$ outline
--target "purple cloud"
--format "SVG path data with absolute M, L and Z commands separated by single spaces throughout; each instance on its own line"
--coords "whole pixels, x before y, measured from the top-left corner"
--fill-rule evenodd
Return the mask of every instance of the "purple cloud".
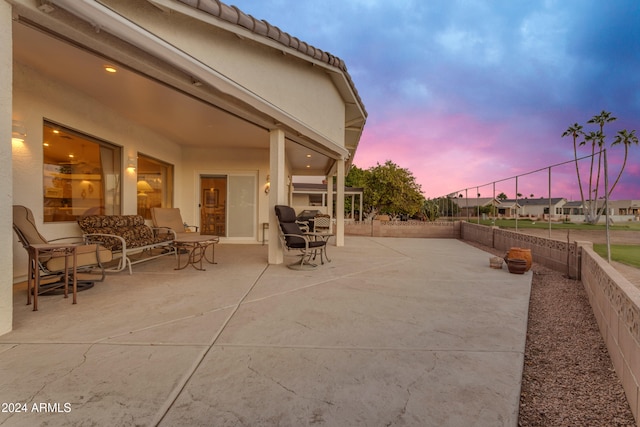
M 467 187 L 471 188 L 573 159 L 572 141 L 560 136 L 568 126 L 576 122 L 588 127 L 585 122 L 603 109 L 612 112 L 619 119 L 606 127 L 609 144 L 619 129 L 640 129 L 640 4 L 635 0 L 622 0 L 605 3 L 594 0 L 568 0 L 560 2 L 531 2 L 504 0 L 485 2 L 399 0 L 395 2 L 364 0 L 344 2 L 336 0 L 279 1 L 261 2 L 241 0 L 234 3 L 241 9 L 259 19 L 264 19 L 307 42 L 340 57 L 345 61 L 369 113 L 367 125 L 354 161 L 360 167 L 367 167 L 390 160 L 412 171 L 428 197 L 435 197 Z M 640 199 L 640 146 L 632 146 L 625 173 L 614 193 L 613 198 Z M 574 167 L 557 168 L 552 180 L 554 197 L 579 198 Z M 547 173 L 536 173 L 518 179 L 524 194 L 547 195 Z M 614 180 L 622 161 L 622 147 L 608 148 L 610 179 Z M 515 195 L 514 183 L 503 182 L 508 194 Z M 581 148 L 581 156 L 590 151 Z

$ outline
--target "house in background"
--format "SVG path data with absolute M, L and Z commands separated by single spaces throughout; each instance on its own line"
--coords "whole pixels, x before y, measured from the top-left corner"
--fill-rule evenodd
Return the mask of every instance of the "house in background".
M 602 223 L 605 219 L 605 215 L 608 213 L 610 220 L 615 222 L 640 221 L 640 200 L 608 200 L 609 207 L 608 212 L 604 212 L 604 200 L 597 200 L 597 206 L 602 216 L 598 219 Z M 584 219 L 585 211 L 585 207 L 581 201 L 568 201 L 563 207 L 563 214 L 566 220 L 575 222 L 579 222 Z M 585 205 L 589 206 L 587 201 Z
M 609 202 L 613 210 L 613 215 L 631 215 L 636 217 L 640 217 L 640 200 L 616 200 Z
M 479 211 L 490 209 L 495 209 L 495 207 L 499 206 L 499 201 L 495 198 L 480 197 L 474 198 L 469 198 L 460 197 L 451 199 L 458 207 L 458 211 L 457 215 L 460 217 L 477 217 Z
M 522 217 L 538 218 L 542 219 L 551 212 L 552 218 L 561 216 L 563 212 L 562 208 L 567 201 L 565 198 L 524 198 L 522 199 L 513 200 L 507 199 L 502 201 L 505 205 L 509 205 L 517 203 L 519 207 L 517 214 Z
M 231 6 L 216 1 L 198 2 L 187 0 L 111 0 L 91 1 L 63 0 L 12 0 L 0 2 L 1 113 L 0 130 L 6 142 L 0 175 L 4 198 L 0 205 L 1 233 L 14 255 L 1 258 L 0 269 L 0 335 L 11 329 L 13 283 L 25 279 L 27 255 L 12 234 L 10 205 L 21 204 L 33 210 L 39 230 L 48 238 L 81 234 L 75 219 L 87 213 L 148 215 L 151 206 L 178 207 L 188 224 L 207 225 L 206 232 L 221 234 L 224 242 L 260 243 L 261 224 L 270 223 L 268 262 L 283 262 L 273 206 L 288 203 L 292 176 L 317 176 L 336 181 L 336 244 L 344 245 L 344 179 L 360 140 L 367 113 L 343 61 Z
M 292 186 L 290 205 L 295 208 L 297 212 L 304 210 L 318 210 L 328 215 L 332 211 L 331 207 L 336 201 L 337 186 L 333 185 L 310 183 L 298 183 L 294 182 Z M 348 208 L 345 209 L 347 218 L 362 221 L 363 209 L 363 195 L 364 189 L 357 187 L 344 187 L 344 195 L 348 202 L 344 205 Z M 327 203 L 331 199 L 331 204 Z
M 562 210 L 562 214 L 565 216 L 584 215 L 583 205 L 581 201 L 568 201 L 563 205 Z

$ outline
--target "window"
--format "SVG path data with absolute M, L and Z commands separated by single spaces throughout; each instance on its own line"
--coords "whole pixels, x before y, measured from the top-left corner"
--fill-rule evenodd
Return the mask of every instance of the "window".
M 173 207 L 173 165 L 166 163 L 143 154 L 138 154 L 137 197 L 137 213 L 147 219 L 151 219 L 150 209 L 154 207 Z
M 121 213 L 121 148 L 114 145 L 53 123 L 45 121 L 43 125 L 43 144 L 44 222 L 76 221 L 78 217 L 90 214 L 103 214 L 112 215 Z
M 323 194 L 309 194 L 309 205 L 312 206 L 323 206 Z

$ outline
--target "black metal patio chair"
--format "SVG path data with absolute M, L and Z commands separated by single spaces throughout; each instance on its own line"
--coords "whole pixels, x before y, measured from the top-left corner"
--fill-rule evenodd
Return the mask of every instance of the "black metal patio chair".
M 296 221 L 296 217 L 295 210 L 289 206 L 281 205 L 276 205 L 275 211 L 278 218 L 280 229 L 279 236 L 284 249 L 288 252 L 296 252 L 300 257 L 300 261 L 296 263 L 289 265 L 289 268 L 296 269 L 311 269 L 318 266 L 309 262 L 319 254 L 321 261 L 324 265 L 324 251 L 326 247 L 326 241 L 322 239 L 316 239 L 313 233 L 308 233 L 304 232 Z

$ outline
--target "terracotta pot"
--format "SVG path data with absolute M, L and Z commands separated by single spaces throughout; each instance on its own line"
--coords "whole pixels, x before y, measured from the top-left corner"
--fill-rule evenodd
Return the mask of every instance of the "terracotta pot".
M 509 258 L 507 262 L 508 269 L 510 273 L 517 274 L 524 274 L 527 270 L 527 262 L 525 259 Z
M 526 272 L 530 269 L 532 265 L 532 257 L 530 249 L 526 249 L 515 247 L 511 247 L 504 260 L 508 262 L 509 259 L 521 259 L 526 261 Z

